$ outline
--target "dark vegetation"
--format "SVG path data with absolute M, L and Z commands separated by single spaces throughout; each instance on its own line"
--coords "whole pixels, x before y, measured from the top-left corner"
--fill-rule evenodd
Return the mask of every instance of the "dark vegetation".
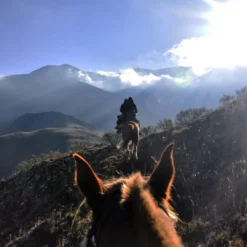
M 191 109 L 178 113 L 175 123 L 168 119 L 159 122 L 156 127 L 149 126 L 142 128 L 142 138 L 139 145 L 139 160 L 134 162 L 126 162 L 121 151 L 117 148 L 118 138 L 114 133 L 106 133 L 104 139 L 112 145 L 98 144 L 75 146 L 67 153 L 52 153 L 44 155 L 38 159 L 26 161 L 19 164 L 16 173 L 0 183 L 0 238 L 2 246 L 79 246 L 90 224 L 90 217 L 87 206 L 83 205 L 75 218 L 76 211 L 83 199 L 73 186 L 74 164 L 71 156 L 72 152 L 77 151 L 87 159 L 101 178 L 107 179 L 140 171 L 147 176 L 165 147 L 170 141 L 175 141 L 175 154 L 176 176 L 173 192 L 173 205 L 179 214 L 181 221 L 176 227 L 186 246 L 192 247 L 201 246 L 217 247 L 232 246 L 244 247 L 247 243 L 247 174 L 247 151 L 247 90 L 244 88 L 237 91 L 235 96 L 223 96 L 220 101 L 221 106 L 215 110 L 202 108 L 198 109 Z

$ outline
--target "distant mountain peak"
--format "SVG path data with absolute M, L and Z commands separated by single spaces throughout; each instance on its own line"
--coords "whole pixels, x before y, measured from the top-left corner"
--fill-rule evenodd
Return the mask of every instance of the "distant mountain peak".
M 39 73 L 43 73 L 50 72 L 54 70 L 68 70 L 79 71 L 81 70 L 71 65 L 67 64 L 62 64 L 60 65 L 46 65 L 39 68 L 31 72 L 30 74 Z

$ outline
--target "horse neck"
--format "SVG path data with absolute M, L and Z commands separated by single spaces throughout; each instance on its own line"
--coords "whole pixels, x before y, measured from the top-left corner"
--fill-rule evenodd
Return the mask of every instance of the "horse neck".
M 133 222 L 138 230 L 138 246 L 148 247 L 149 246 L 153 246 L 166 247 L 171 246 L 178 247 L 182 247 L 180 240 L 174 228 L 174 224 L 162 210 L 162 209 L 158 208 L 152 197 L 148 191 L 140 191 L 134 194 L 136 195 L 132 197 L 132 202 Z

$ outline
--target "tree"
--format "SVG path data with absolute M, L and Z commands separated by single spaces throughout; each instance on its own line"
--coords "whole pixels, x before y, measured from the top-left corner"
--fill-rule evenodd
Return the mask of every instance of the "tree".
M 121 135 L 118 134 L 114 132 L 107 132 L 103 135 L 103 139 L 108 142 L 111 144 L 109 145 L 116 146 L 121 142 L 121 137 L 122 139 Z

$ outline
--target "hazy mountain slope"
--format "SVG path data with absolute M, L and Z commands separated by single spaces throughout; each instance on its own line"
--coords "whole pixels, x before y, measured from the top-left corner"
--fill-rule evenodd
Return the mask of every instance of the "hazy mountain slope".
M 52 66 L 50 65 L 41 68 L 26 75 L 17 75 L 0 78 L 0 124 L 8 121 L 12 121 L 18 117 L 26 113 L 32 113 L 48 111 L 58 111 L 78 118 L 95 125 L 99 128 L 106 130 L 114 128 L 116 117 L 119 113 L 119 108 L 124 99 L 130 96 L 134 97 L 139 109 L 139 117 L 142 125 L 154 124 L 159 120 L 163 118 L 173 118 L 181 110 L 189 108 L 202 107 L 216 107 L 223 94 L 231 94 L 238 88 L 246 85 L 247 67 L 237 67 L 231 70 L 227 69 L 213 69 L 202 76 L 197 77 L 189 67 L 175 67 L 156 70 L 142 69 L 140 68 L 125 70 L 118 72 L 86 72 L 69 65 Z M 132 86 L 136 84 L 140 86 Z
M 6 76 L 1 78 L 0 82 L 1 96 L 4 96 L 5 93 L 8 93 L 8 97 L 0 97 L 0 103 L 6 103 L 5 107 L 9 106 L 13 106 L 20 102 L 40 96 L 76 82 L 78 82 L 78 78 L 71 77 L 70 72 L 73 71 L 78 71 L 78 69 L 72 66 L 68 65 L 63 65 L 57 66 L 47 65 L 28 74 L 14 75 Z M 14 103 L 11 99 L 15 99 Z
M 118 113 L 120 105 L 123 101 L 125 97 L 133 96 L 134 97 L 145 89 L 148 90 L 149 85 L 128 88 L 128 86 L 120 80 L 128 80 L 129 74 L 125 74 L 117 73 L 109 74 L 81 71 L 73 66 L 64 64 L 59 66 L 48 65 L 38 69 L 28 74 L 22 75 L 14 75 L 1 78 L 0 83 L 0 90 L 3 94 L 0 98 L 0 114 L 3 116 L 0 124 L 14 119 L 26 113 L 31 113 L 47 111 L 57 111 L 72 115 L 89 122 L 95 123 L 100 127 L 102 122 L 102 128 L 112 128 L 112 123 Z M 136 80 L 139 80 L 139 77 L 147 76 L 151 74 L 157 77 L 165 75 L 178 76 L 191 70 L 190 68 L 184 67 L 176 67 L 157 70 L 150 70 L 137 68 L 133 70 L 136 75 Z M 113 84 L 117 91 L 114 93 L 110 93 L 98 88 L 99 87 L 109 89 Z M 139 106 L 144 108 L 143 114 L 148 115 L 143 106 L 142 100 Z M 162 83 L 169 81 L 167 78 L 162 78 Z M 111 117 L 106 121 L 107 116 Z
M 70 146 L 76 143 L 103 142 L 102 138 L 95 134 L 89 131 L 84 128 L 76 127 L 70 127 L 66 128 L 50 128 L 29 132 L 18 132 L 10 134 L 0 136 L 0 177 L 9 175 L 13 169 L 19 162 L 30 158 L 34 155 L 38 155 L 52 151 L 67 152 L 70 148 Z
M 48 111 L 59 111 L 71 115 L 76 115 L 72 113 L 76 111 L 83 120 L 83 112 L 89 112 L 94 105 L 98 103 L 99 104 L 112 94 L 108 92 L 83 82 L 84 81 L 77 76 L 78 69 L 68 65 L 62 65 L 60 66 L 45 66 L 29 74 L 9 76 L 1 78 L 0 83 L 0 112 L 1 118 L 0 123 L 4 123 L 15 119 L 26 113 L 32 113 Z
M 94 129 L 94 127 L 90 124 L 80 120 L 72 116 L 66 115 L 62 113 L 58 112 L 50 111 L 52 112 L 30 113 L 28 113 L 20 117 L 12 122 L 4 128 L 0 130 L 0 135 L 2 135 L 17 132 L 26 132 L 47 128 L 64 128 L 76 125 L 86 129 Z
M 195 88 L 189 88 L 191 87 L 184 88 L 170 82 L 164 85 L 160 84 L 153 85 L 148 88 L 141 91 L 132 93 L 131 89 L 125 91 L 126 94 L 123 96 L 131 96 L 133 97 L 138 108 L 138 118 L 140 121 L 142 126 L 149 125 L 154 125 L 160 120 L 165 118 L 169 118 L 174 119 L 177 113 L 183 110 L 190 108 L 205 107 L 210 108 L 214 108 L 219 104 L 219 100 L 225 92 L 229 91 L 226 89 L 221 91 L 217 90 L 202 90 Z M 108 108 L 107 115 L 103 105 L 101 106 L 100 113 L 98 117 L 97 121 L 102 123 L 102 127 L 109 129 L 114 128 L 117 117 L 120 113 L 119 109 L 125 97 L 121 97 L 121 91 L 118 98 L 113 99 L 109 100 L 108 104 Z
M 160 119 L 167 118 L 173 119 L 179 111 L 191 108 L 202 107 L 213 108 L 218 106 L 220 98 L 225 94 L 233 94 L 235 90 L 246 85 L 247 67 L 238 67 L 232 70 L 224 69 L 214 69 L 200 77 L 196 77 L 193 73 L 190 68 L 185 67 L 176 67 L 174 68 L 168 68 L 160 70 L 156 70 L 134 69 L 141 75 L 147 75 L 151 73 L 157 76 L 168 75 L 172 76 L 175 81 L 167 78 L 162 78 L 161 80 L 144 87 L 131 87 L 115 93 L 115 95 L 108 100 L 105 105 L 101 105 L 99 109 L 99 114 L 93 120 L 101 123 L 103 128 L 110 130 L 114 128 L 116 120 L 116 116 L 120 113 L 119 108 L 125 97 L 133 96 L 139 110 L 138 117 L 141 122 L 142 126 L 156 124 Z

